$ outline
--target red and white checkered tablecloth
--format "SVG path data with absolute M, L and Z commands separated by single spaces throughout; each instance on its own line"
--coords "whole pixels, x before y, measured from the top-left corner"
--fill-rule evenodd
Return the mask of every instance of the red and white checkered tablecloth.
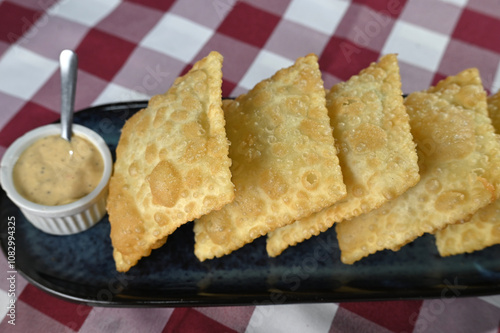
M 236 96 L 281 68 L 292 64 L 296 58 L 311 53 L 318 54 L 326 88 L 347 79 L 385 53 L 398 53 L 404 93 L 424 89 L 446 76 L 470 67 L 479 67 L 486 90 L 494 92 L 500 89 L 500 2 L 492 0 L 398 0 L 379 1 L 359 0 L 247 0 L 127 0 L 0 0 L 0 157 L 15 139 L 30 129 L 59 119 L 60 89 L 58 59 L 60 51 L 67 48 L 75 50 L 79 57 L 79 65 L 76 109 L 112 102 L 147 99 L 152 95 L 166 91 L 176 77 L 185 73 L 193 63 L 215 49 L 224 56 L 223 75 L 223 95 Z M 0 257 L 0 332 L 500 332 L 500 296 L 458 298 L 445 302 L 440 299 L 254 306 L 187 308 L 95 308 L 65 301 L 51 296 L 31 285 L 19 275 L 16 280 L 16 326 L 8 324 L 7 307 L 10 302 L 7 261 Z

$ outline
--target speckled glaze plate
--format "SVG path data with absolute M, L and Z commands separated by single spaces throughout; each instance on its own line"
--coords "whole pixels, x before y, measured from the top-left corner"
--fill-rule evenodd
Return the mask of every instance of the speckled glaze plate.
M 408 299 L 490 295 L 500 293 L 500 246 L 494 246 L 475 253 L 444 258 L 438 255 L 433 236 L 426 235 L 407 245 L 397 252 L 382 251 L 351 265 L 342 265 L 334 228 L 320 235 L 287 250 L 278 258 L 269 258 L 266 253 L 264 237 L 223 258 L 199 262 L 194 255 L 194 236 L 191 223 L 186 224 L 169 237 L 168 242 L 126 273 L 118 273 L 115 269 L 109 235 L 110 227 L 107 217 L 86 232 L 69 236 L 54 236 L 46 234 L 33 227 L 1 190 L 0 197 L 1 216 L 0 229 L 2 251 L 7 252 L 7 222 L 15 218 L 16 268 L 28 281 L 49 293 L 67 300 L 95 306 L 190 306 L 245 305 L 373 300 Z M 114 153 L 124 121 L 148 103 L 144 101 L 97 106 L 77 112 L 74 117 L 75 122 L 93 129 L 102 135 Z

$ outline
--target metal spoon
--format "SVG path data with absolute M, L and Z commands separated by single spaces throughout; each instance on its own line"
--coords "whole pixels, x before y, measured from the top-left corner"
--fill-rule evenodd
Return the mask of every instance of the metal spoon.
M 76 86 L 77 72 L 78 61 L 76 53 L 70 50 L 63 50 L 60 55 L 60 59 L 61 87 L 61 124 L 62 130 L 61 135 L 66 141 L 71 141 L 74 106 Z

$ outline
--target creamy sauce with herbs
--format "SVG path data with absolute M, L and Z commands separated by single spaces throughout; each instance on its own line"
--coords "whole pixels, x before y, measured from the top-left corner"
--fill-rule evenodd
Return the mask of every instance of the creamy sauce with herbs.
M 78 200 L 93 191 L 103 177 L 104 163 L 101 155 L 96 147 L 84 138 L 77 136 L 72 137 L 71 142 L 67 142 L 58 135 L 53 135 L 38 140 L 23 152 L 16 163 L 13 172 L 14 183 L 19 193 L 27 199 L 33 202 L 45 205 L 54 206 L 66 204 Z

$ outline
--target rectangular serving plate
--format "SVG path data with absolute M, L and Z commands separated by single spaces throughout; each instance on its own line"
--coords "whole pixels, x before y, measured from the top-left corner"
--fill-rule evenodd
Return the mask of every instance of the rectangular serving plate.
M 396 252 L 380 251 L 352 265 L 340 263 L 340 253 L 334 228 L 287 250 L 277 258 L 268 258 L 265 248 L 265 238 L 262 237 L 227 256 L 201 263 L 194 255 L 194 236 L 191 223 L 186 224 L 172 234 L 165 245 L 142 260 L 127 273 L 118 273 L 115 269 L 110 238 L 110 226 L 107 216 L 94 227 L 82 233 L 68 236 L 55 236 L 44 233 L 32 226 L 2 190 L 0 197 L 1 216 L 0 239 L 3 252 L 7 254 L 7 220 L 15 220 L 16 269 L 31 283 L 51 294 L 64 299 L 93 306 L 106 306 L 127 307 L 252 305 L 324 302 L 334 302 L 478 296 L 500 294 L 500 244 L 471 254 L 440 258 L 431 235 L 424 235 Z M 74 115 L 74 122 L 92 129 L 101 134 L 114 154 L 122 126 L 128 118 L 147 105 L 145 101 L 101 105 L 83 110 Z

